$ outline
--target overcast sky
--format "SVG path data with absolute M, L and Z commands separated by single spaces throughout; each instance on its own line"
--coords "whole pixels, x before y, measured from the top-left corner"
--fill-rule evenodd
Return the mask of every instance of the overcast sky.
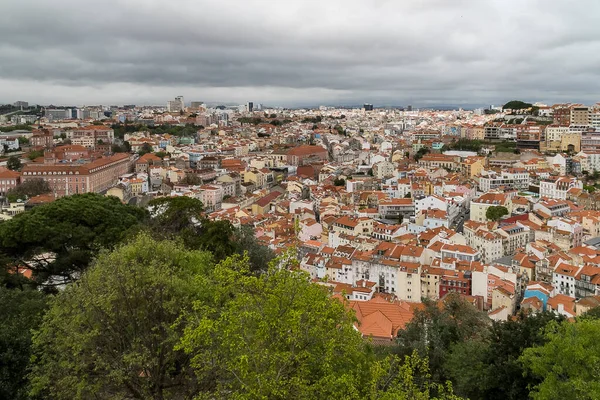
M 592 104 L 600 100 L 600 1 L 534 0 L 296 0 L 219 0 L 104 0 L 100 2 L 61 0 L 7 0 L 0 14 L 0 104 L 20 100 L 43 104 L 162 104 L 179 94 L 187 101 L 244 103 L 248 101 L 283 106 L 372 103 L 382 105 L 498 104 L 513 99 L 549 102 L 574 101 Z

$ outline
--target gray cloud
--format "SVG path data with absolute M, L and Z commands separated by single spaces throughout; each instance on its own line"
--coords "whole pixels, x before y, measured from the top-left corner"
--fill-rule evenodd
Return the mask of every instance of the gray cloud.
M 11 0 L 0 16 L 0 103 L 23 99 L 31 102 L 72 104 L 111 103 L 162 103 L 176 95 L 207 101 L 253 101 L 276 105 L 373 102 L 383 104 L 495 104 L 514 98 L 551 102 L 566 101 L 595 102 L 600 83 L 600 32 L 594 17 L 600 14 L 600 4 L 591 0 L 573 3 L 560 0 L 532 1 L 502 0 L 434 0 L 406 1 L 306 0 L 299 2 L 256 0 L 237 1 L 173 0 L 168 2 L 151 0 L 108 0 L 98 3 L 64 0 Z

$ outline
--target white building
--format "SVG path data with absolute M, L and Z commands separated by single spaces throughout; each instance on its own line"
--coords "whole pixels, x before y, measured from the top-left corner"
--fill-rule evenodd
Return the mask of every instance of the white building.
M 529 188 L 530 178 L 529 172 L 524 169 L 514 169 L 510 170 L 504 170 L 500 172 L 483 170 L 479 179 L 479 189 L 483 192 L 487 192 L 502 187 L 511 188 L 519 190 L 525 190 Z
M 562 177 L 560 178 L 552 178 L 546 179 L 540 182 L 540 197 L 545 198 L 566 200 L 567 196 L 567 191 L 572 188 L 576 188 L 583 189 L 583 182 L 576 178 L 570 178 Z
M 184 100 L 183 96 L 178 96 L 174 98 L 176 99 L 167 102 L 167 111 L 170 112 L 177 112 L 184 111 L 185 106 L 184 104 Z
M 552 275 L 552 282 L 554 289 L 557 294 L 561 294 L 566 295 L 570 297 L 575 297 L 576 281 L 576 277 L 579 272 L 581 267 L 571 265 L 563 263 L 556 267 Z
M 424 212 L 424 211 L 437 209 L 446 212 L 448 222 L 451 224 L 458 215 L 460 210 L 458 205 L 454 201 L 435 195 L 431 195 L 418 200 L 415 203 L 415 214 L 418 215 Z

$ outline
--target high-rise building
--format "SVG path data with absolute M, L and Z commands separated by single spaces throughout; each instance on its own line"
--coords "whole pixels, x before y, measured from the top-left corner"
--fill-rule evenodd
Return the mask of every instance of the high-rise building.
M 409 112 L 413 111 L 412 105 L 408 105 L 407 107 L 407 111 L 409 111 Z
M 22 109 L 27 108 L 28 108 L 28 102 L 24 101 L 18 101 L 14 103 L 14 107 L 18 107 Z
M 364 110 L 367 111 L 373 111 L 373 105 L 371 104 L 365 103 L 363 107 Z
M 191 104 L 191 108 L 194 109 L 198 109 L 204 106 L 204 102 L 200 101 L 192 101 Z
M 183 96 L 178 96 L 174 98 L 176 99 L 167 102 L 167 111 L 170 112 L 177 112 L 184 111 L 184 100 Z
M 578 106 L 576 107 L 572 107 L 570 115 L 570 125 L 583 126 L 590 126 L 590 111 L 588 107 L 582 106 Z
M 65 119 L 66 117 L 66 110 L 62 109 L 45 109 L 45 115 L 50 121 L 61 120 Z
M 247 111 L 249 112 L 253 112 L 254 106 L 253 102 L 248 102 L 247 105 Z

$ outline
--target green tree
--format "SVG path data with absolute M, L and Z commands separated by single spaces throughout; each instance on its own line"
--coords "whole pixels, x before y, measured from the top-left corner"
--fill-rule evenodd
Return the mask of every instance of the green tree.
M 457 393 L 472 400 L 482 399 L 499 400 L 516 400 L 528 398 L 530 385 L 539 384 L 541 380 L 531 377 L 526 377 L 524 368 L 519 358 L 526 348 L 543 345 L 546 341 L 543 329 L 551 322 L 565 319 L 553 313 L 524 314 L 520 313 L 517 318 L 506 321 L 493 322 L 488 332 L 478 340 L 457 343 L 451 349 L 451 353 L 445 365 L 446 370 L 454 382 Z
M 516 110 L 527 109 L 532 107 L 532 104 L 517 100 L 513 100 L 508 102 L 503 106 L 503 110 L 508 109 Z
M 202 281 L 210 271 L 210 254 L 185 250 L 182 246 L 168 241 L 158 242 L 143 234 L 129 244 L 118 248 L 113 253 L 103 252 L 93 266 L 84 273 L 78 284 L 69 286 L 52 300 L 50 309 L 40 329 L 34 335 L 34 363 L 32 375 L 32 394 L 57 399 L 125 398 L 138 399 L 157 399 L 190 398 L 197 392 L 196 378 L 189 364 L 189 357 L 182 351 L 173 349 L 182 336 L 184 323 L 181 314 L 206 293 Z
M 230 222 L 225 220 L 219 221 L 211 221 L 205 218 L 201 222 L 198 231 L 197 241 L 192 248 L 200 249 L 204 250 L 211 251 L 216 261 L 221 261 L 235 253 L 236 249 L 236 245 L 234 241 L 234 229 Z
M 190 173 L 186 173 L 184 177 L 181 179 L 180 183 L 186 185 L 198 185 L 202 184 L 202 179 L 196 174 Z
M 600 306 L 599 306 L 592 308 L 586 312 L 582 315 L 582 318 L 599 319 L 600 319 Z
M 185 196 L 179 197 L 167 197 L 154 199 L 149 204 L 152 216 L 150 226 L 157 237 L 169 239 L 180 238 L 187 247 L 192 249 L 209 251 L 213 253 L 215 261 L 220 261 L 234 254 L 243 254 L 247 251 L 250 258 L 253 271 L 265 271 L 268 263 L 275 255 L 267 248 L 259 244 L 254 235 L 254 230 L 250 227 L 234 228 L 229 221 L 212 221 L 206 218 L 203 214 L 204 209 L 201 201 Z
M 8 158 L 6 166 L 10 170 L 16 171 L 21 169 L 22 165 L 21 160 L 20 162 L 20 157 L 18 156 L 13 155 Z
M 144 143 L 138 152 L 139 155 L 142 156 L 146 154 L 154 152 L 153 151 L 153 147 L 148 143 Z
M 249 225 L 242 225 L 234 231 L 233 235 L 234 249 L 235 253 L 239 255 L 247 254 L 250 267 L 250 272 L 254 273 L 259 272 L 266 272 L 269 265 L 275 257 L 274 252 L 269 248 L 259 243 L 256 237 L 255 232 L 253 227 Z
M 176 197 L 166 197 L 156 198 L 152 200 L 148 204 L 152 218 L 151 221 L 151 226 L 156 232 L 160 232 L 164 234 L 164 238 L 172 238 L 178 235 L 182 236 L 186 242 L 185 235 L 196 235 L 195 229 L 199 226 L 204 208 L 203 204 L 200 200 L 186 196 L 178 196 Z
M 555 399 L 576 399 L 580 400 L 600 398 L 600 320 L 594 319 L 584 319 L 574 322 L 550 323 L 546 332 L 547 343 L 542 346 L 526 349 L 521 359 L 528 373 L 532 376 L 541 379 L 541 383 L 534 385 L 531 397 L 536 400 Z
M 186 196 L 178 196 L 176 197 L 165 197 L 154 199 L 149 203 L 152 217 L 150 226 L 159 237 L 168 239 L 181 238 L 186 246 L 191 249 L 201 249 L 210 250 L 218 261 L 222 260 L 235 252 L 232 240 L 233 234 L 233 228 L 228 221 L 210 221 L 203 216 L 204 208 L 200 200 Z
M 31 331 L 39 326 L 46 308 L 46 298 L 43 293 L 35 290 L 11 290 L 0 287 L 0 303 L 2 307 L 0 314 L 0 398 L 17 400 L 28 399 L 27 393 L 28 385 L 27 370 L 31 353 Z
M 430 149 L 425 147 L 422 147 L 415 153 L 414 158 L 416 162 L 417 160 L 417 162 L 426 154 L 430 152 Z
M 460 398 L 454 395 L 452 387 L 450 382 L 443 384 L 432 382 L 432 378 L 429 370 L 428 359 L 419 357 L 415 350 L 411 355 L 405 356 L 403 360 L 396 356 L 391 356 L 381 361 L 373 363 L 371 369 L 372 378 L 371 391 L 367 398 L 371 399 L 386 400 L 427 400 L 431 399 L 442 400 L 459 400 Z
M 50 193 L 51 189 L 47 182 L 41 178 L 39 179 L 31 179 L 24 182 L 18 185 L 12 189 L 7 192 L 7 197 L 10 202 L 14 202 L 18 200 L 24 200 L 41 194 Z
M 451 292 L 444 299 L 441 305 L 429 300 L 424 301 L 425 306 L 424 310 L 417 310 L 413 318 L 407 325 L 404 330 L 399 331 L 397 341 L 398 345 L 396 349 L 401 355 L 409 355 L 414 350 L 418 351 L 419 355 L 428 358 L 434 382 L 444 382 L 447 378 L 444 366 L 449 355 L 451 346 L 458 343 L 476 339 L 485 333 L 490 322 L 486 314 L 477 310 L 474 306 L 457 294 Z
M 496 221 L 500 220 L 503 216 L 510 214 L 509 213 L 507 208 L 503 206 L 490 206 L 486 211 L 486 217 L 487 219 L 492 221 Z
M 336 178 L 334 181 L 334 185 L 337 186 L 341 186 L 345 187 L 346 183 L 345 179 L 341 178 Z
M 117 144 L 113 144 L 111 147 L 111 151 L 114 153 L 123 153 L 128 152 L 130 151 L 130 147 L 129 142 L 123 142 L 123 144 L 121 145 Z
M 18 137 L 18 141 L 20 146 L 29 144 L 29 139 L 25 137 L 20 137 L 22 136 Z
M 43 157 L 44 155 L 44 151 L 42 150 L 34 150 L 36 151 L 31 151 L 27 156 L 27 158 L 33 161 L 34 160 L 40 157 Z
M 9 265 L 25 265 L 33 271 L 35 280 L 38 284 L 46 281 L 48 277 L 53 276 L 65 282 L 73 281 L 88 265 L 101 248 L 111 248 L 122 241 L 132 231 L 138 228 L 148 215 L 143 209 L 123 204 L 115 197 L 107 197 L 96 194 L 89 193 L 64 197 L 53 202 L 36 207 L 9 220 L 0 224 L 0 247 L 11 261 Z
M 365 344 L 353 325 L 354 318 L 341 302 L 331 299 L 326 288 L 311 283 L 305 274 L 276 268 L 261 276 L 249 276 L 247 259 L 231 258 L 216 267 L 215 276 L 219 288 L 213 305 L 195 304 L 195 313 L 188 319 L 194 322 L 186 329 L 181 346 L 192 356 L 192 364 L 201 380 L 214 376 L 216 385 L 210 398 L 269 399 L 357 398 L 359 388 L 368 382 L 368 367 L 364 353 Z

